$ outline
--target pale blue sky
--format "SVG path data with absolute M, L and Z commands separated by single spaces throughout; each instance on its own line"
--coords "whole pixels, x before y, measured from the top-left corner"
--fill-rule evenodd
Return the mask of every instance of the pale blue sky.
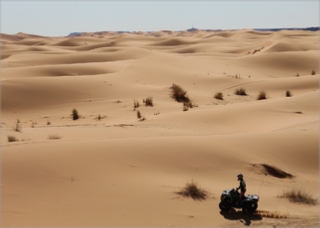
M 249 0 L 245 1 L 237 0 L 233 1 L 229 0 L 220 1 L 216 0 L 199 1 L 157 1 L 153 0 L 137 1 L 133 0 L 121 1 L 102 0 L 98 1 L 75 1 L 57 0 L 47 1 L 39 0 L 33 1 L 23 0 L 19 1 L 15 0 L 1 0 L 1 33 L 14 34 L 21 32 L 49 36 L 63 36 L 73 32 L 118 31 L 147 31 L 170 30 L 186 30 L 193 26 L 200 29 L 227 29 L 260 28 L 303 27 L 319 26 L 319 0 L 288 0 L 284 1 L 274 0 L 265 1 L 255 0 Z

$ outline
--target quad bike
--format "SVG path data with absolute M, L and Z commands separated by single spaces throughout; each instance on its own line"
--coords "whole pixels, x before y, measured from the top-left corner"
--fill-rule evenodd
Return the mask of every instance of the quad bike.
M 232 207 L 240 209 L 241 208 L 244 213 L 246 213 L 251 214 L 255 212 L 258 206 L 259 196 L 257 195 L 249 195 L 245 196 L 239 203 L 240 194 L 237 189 L 233 189 L 229 190 L 224 190 L 221 195 L 221 202 L 219 203 L 219 207 L 221 211 L 225 212 L 229 211 Z

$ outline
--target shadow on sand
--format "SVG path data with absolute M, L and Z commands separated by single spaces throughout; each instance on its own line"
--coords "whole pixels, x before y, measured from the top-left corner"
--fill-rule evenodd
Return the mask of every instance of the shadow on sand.
M 245 214 L 241 211 L 237 211 L 234 209 L 232 209 L 228 212 L 222 212 L 221 210 L 220 214 L 226 219 L 231 220 L 238 220 L 244 224 L 244 225 L 249 226 L 250 226 L 252 221 L 258 220 L 262 220 L 262 216 L 258 214 Z

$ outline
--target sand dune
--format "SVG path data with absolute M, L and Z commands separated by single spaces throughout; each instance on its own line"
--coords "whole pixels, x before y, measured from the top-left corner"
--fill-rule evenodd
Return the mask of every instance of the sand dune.
M 279 197 L 285 190 L 301 189 L 318 200 L 319 168 L 319 47 L 318 42 L 319 32 L 297 31 L 262 32 L 244 29 L 239 31 L 169 31 L 124 33 L 108 32 L 84 33 L 76 37 L 45 37 L 22 33 L 13 35 L 1 34 L 2 58 L 1 62 L 2 104 L 1 134 L 2 198 L 1 225 L 8 226 L 231 226 L 319 226 L 318 205 L 298 204 Z M 248 188 L 247 194 L 260 194 L 259 211 L 253 215 L 247 215 L 238 210 L 223 214 L 219 208 L 220 195 L 223 190 L 239 186 L 235 176 L 243 172 Z M 192 180 L 208 192 L 208 197 L 202 201 L 185 198 L 176 193 Z M 183 104 L 175 101 L 170 95 L 172 84 L 180 85 L 187 93 L 194 106 L 183 109 Z M 80 118 L 74 121 L 71 116 L 73 108 L 77 110 Z M 246 96 L 235 95 L 235 90 L 245 88 Z M 152 97 L 153 106 L 145 106 L 144 99 Z M 258 100 L 258 94 L 263 91 L 268 99 Z M 277 175 L 276 171 L 289 174 L 283 178 Z M 213 98 L 219 91 L 224 99 Z M 134 101 L 139 102 L 139 107 L 133 108 Z M 137 119 L 137 111 L 141 113 L 142 119 Z

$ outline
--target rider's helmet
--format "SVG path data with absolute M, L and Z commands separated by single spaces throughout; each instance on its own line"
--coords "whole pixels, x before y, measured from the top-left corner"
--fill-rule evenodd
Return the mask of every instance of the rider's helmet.
M 238 174 L 237 176 L 239 181 L 239 179 L 243 179 L 243 175 L 242 174 Z

